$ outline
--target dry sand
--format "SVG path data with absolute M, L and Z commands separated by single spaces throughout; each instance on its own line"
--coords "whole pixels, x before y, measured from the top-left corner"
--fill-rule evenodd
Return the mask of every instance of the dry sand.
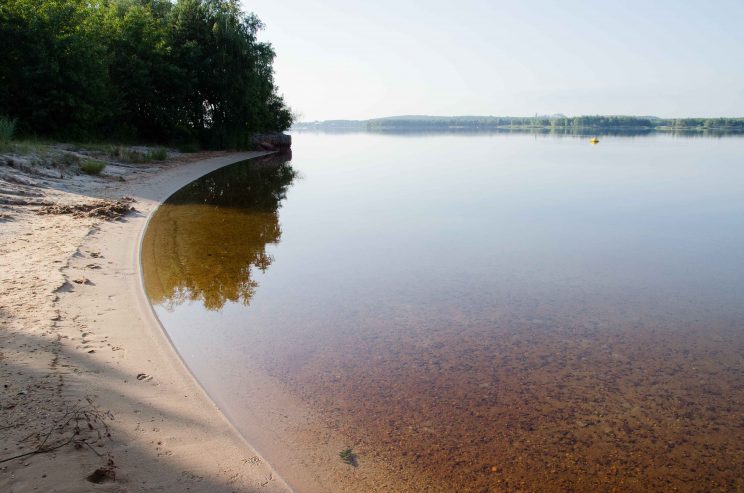
M 103 177 L 74 176 L 63 179 L 31 174 L 0 164 L 0 379 L 3 385 L 0 409 L 0 491 L 252 491 L 269 492 L 290 491 L 287 485 L 230 424 L 189 373 L 161 329 L 144 294 L 139 269 L 139 243 L 149 215 L 170 193 L 192 180 L 223 165 L 267 153 L 201 155 L 199 160 L 138 167 L 108 167 Z M 43 204 L 89 204 L 99 198 L 114 199 L 130 195 L 135 211 L 116 221 L 65 214 L 37 214 Z M 116 174 L 127 176 L 123 183 Z

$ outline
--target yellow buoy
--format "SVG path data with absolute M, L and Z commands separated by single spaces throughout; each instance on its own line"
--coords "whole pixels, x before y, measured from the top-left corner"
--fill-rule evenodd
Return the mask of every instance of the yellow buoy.
M 593 137 L 590 141 L 591 144 L 595 144 L 599 143 L 599 139 L 597 137 Z

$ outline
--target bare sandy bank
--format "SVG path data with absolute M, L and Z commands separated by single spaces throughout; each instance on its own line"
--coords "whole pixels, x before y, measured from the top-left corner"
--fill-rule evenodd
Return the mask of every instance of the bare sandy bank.
M 186 183 L 221 166 L 265 153 L 218 154 L 198 161 L 165 164 L 128 170 L 125 183 L 114 177 L 59 179 L 31 176 L 0 166 L 0 197 L 35 197 L 31 205 L 16 206 L 14 200 L 1 201 L 0 248 L 0 376 L 3 385 L 0 410 L 0 491 L 290 491 L 287 485 L 238 433 L 215 406 L 186 369 L 159 326 L 144 295 L 139 270 L 139 244 L 149 215 L 163 199 Z M 76 204 L 123 196 L 133 197 L 135 211 L 118 221 L 57 215 L 38 215 L 39 203 Z

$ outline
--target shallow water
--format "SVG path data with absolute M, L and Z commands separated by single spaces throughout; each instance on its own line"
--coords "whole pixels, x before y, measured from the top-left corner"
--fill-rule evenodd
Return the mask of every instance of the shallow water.
M 249 362 L 272 376 L 360 450 L 360 470 L 367 458 L 394 465 L 414 488 L 447 491 L 674 491 L 741 491 L 744 484 L 744 138 L 688 138 L 659 135 L 633 137 L 607 136 L 594 147 L 585 138 L 523 135 L 330 135 L 301 133 L 293 136 L 294 159 L 243 164 L 217 171 L 177 193 L 154 215 L 142 246 L 146 288 L 160 320 L 188 365 L 215 399 L 231 409 L 234 422 L 251 397 L 240 393 Z

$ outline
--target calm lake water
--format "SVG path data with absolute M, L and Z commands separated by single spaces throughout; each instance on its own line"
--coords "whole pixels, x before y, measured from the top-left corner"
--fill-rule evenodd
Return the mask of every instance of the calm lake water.
M 597 146 L 586 138 L 525 135 L 400 135 L 299 133 L 293 136 L 293 158 L 235 165 L 212 173 L 176 193 L 153 217 L 142 250 L 146 285 L 157 314 L 184 359 L 215 400 L 226 407 L 240 430 L 240 411 L 252 398 L 241 393 L 247 361 L 278 381 L 359 450 L 359 470 L 368 459 L 394 465 L 411 489 L 422 491 L 744 491 L 744 138 L 690 138 L 665 135 L 603 137 Z

